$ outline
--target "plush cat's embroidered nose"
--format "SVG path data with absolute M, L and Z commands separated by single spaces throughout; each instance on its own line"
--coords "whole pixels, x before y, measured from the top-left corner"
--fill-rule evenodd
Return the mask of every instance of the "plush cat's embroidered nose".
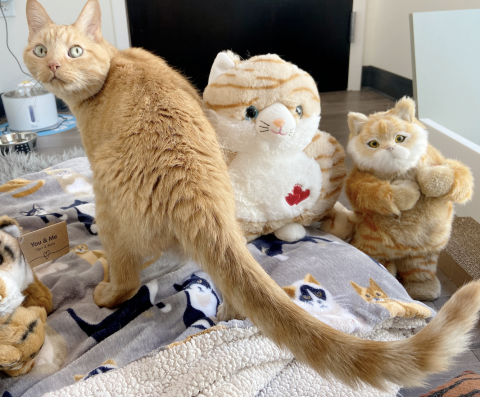
M 389 146 L 385 148 L 387 151 L 391 151 L 394 150 L 395 146 Z
M 284 119 L 283 119 L 277 118 L 279 119 L 275 119 L 273 122 L 274 125 L 279 128 L 284 127 L 282 126 L 286 123 Z
M 56 62 L 53 61 L 48 63 L 49 68 L 51 69 L 54 74 L 56 71 L 61 65 L 57 62 Z

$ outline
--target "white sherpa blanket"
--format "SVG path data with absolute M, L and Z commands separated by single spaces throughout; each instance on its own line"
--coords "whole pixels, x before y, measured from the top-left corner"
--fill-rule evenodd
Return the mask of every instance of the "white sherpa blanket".
M 290 352 L 280 349 L 248 322 L 233 321 L 228 323 L 222 323 L 201 333 L 190 336 L 180 342 L 176 342 L 157 352 L 117 370 L 98 375 L 51 393 L 46 394 L 45 397 L 62 397 L 67 395 L 71 397 L 104 396 L 114 397 L 147 396 L 164 396 L 169 397 L 192 396 L 257 396 L 261 397 L 272 396 L 315 396 L 378 397 L 395 396 L 399 388 L 392 384 L 385 393 L 364 384 L 354 390 L 333 378 L 319 377 L 312 369 L 294 360 Z M 378 340 L 402 339 L 410 333 L 404 329 L 397 332 L 380 327 L 369 333 L 368 338 Z

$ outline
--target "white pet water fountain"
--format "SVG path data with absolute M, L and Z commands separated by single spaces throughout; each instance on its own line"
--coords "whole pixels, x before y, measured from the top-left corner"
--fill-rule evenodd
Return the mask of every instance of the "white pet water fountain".
M 55 99 L 55 96 L 47 91 L 42 87 L 38 87 L 30 81 L 25 81 L 19 84 L 17 90 L 8 92 L 2 95 L 2 99 L 8 123 L 7 133 L 0 136 L 0 152 L 5 153 L 14 151 L 27 152 L 34 150 L 36 146 L 36 140 L 38 136 L 36 132 L 49 129 L 54 129 L 60 124 L 58 117 Z

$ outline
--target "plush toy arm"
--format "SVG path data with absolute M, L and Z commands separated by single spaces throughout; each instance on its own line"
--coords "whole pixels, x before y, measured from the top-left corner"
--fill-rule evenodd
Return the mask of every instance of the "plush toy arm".
M 428 165 L 419 169 L 417 176 L 417 180 L 424 195 L 428 197 L 442 197 L 447 201 L 451 201 L 459 203 L 464 203 L 470 199 L 473 193 L 473 177 L 469 168 L 457 160 L 445 159 L 438 150 L 429 145 L 427 152 L 428 156 Z
M 400 211 L 394 200 L 394 192 L 389 182 L 380 180 L 372 175 L 361 171 L 355 168 L 347 178 L 346 185 L 346 194 L 354 210 L 365 212 L 374 212 L 386 215 L 392 214 L 399 215 Z
M 450 190 L 444 197 L 446 200 L 462 204 L 470 200 L 473 194 L 473 185 L 474 183 L 472 174 L 469 168 L 460 162 L 459 161 L 447 159 L 445 163 L 449 168 L 453 170 L 454 178 L 452 186 Z

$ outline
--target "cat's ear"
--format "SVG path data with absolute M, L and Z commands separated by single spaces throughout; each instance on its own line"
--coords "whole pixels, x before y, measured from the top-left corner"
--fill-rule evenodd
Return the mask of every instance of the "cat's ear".
M 359 286 L 359 285 L 352 281 L 350 281 L 350 282 L 352 286 L 359 295 L 362 295 L 362 287 Z
M 307 274 L 304 278 L 304 282 L 307 283 L 311 283 L 315 284 L 319 286 L 321 286 L 321 285 L 311 274 Z
M 284 286 L 283 289 L 287 294 L 290 298 L 295 298 L 296 287 L 292 286 Z
M 397 102 L 395 106 L 392 110 L 392 113 L 401 119 L 408 122 L 413 122 L 415 117 L 415 102 L 410 98 L 405 96 Z
M 173 286 L 177 292 L 178 290 L 179 292 L 183 290 L 183 287 L 181 285 L 175 284 Z
M 369 279 L 370 287 L 371 288 L 373 288 L 379 291 L 383 292 L 383 291 L 377 283 L 371 278 Z
M 27 0 L 26 10 L 27 20 L 29 28 L 29 40 L 45 27 L 51 23 L 53 23 L 49 16 L 41 4 L 36 0 Z
M 359 113 L 351 112 L 348 115 L 348 124 L 350 131 L 350 139 L 358 135 L 360 132 L 365 123 L 368 121 L 368 117 L 363 114 Z
M 0 230 L 4 232 L 9 234 L 15 238 L 20 236 L 21 234 L 21 230 L 19 225 L 15 219 L 7 217 L 8 216 L 3 216 L 1 217 L 0 218 Z
M 88 0 L 83 9 L 80 15 L 74 25 L 76 27 L 87 36 L 91 38 L 94 41 L 98 43 L 102 40 L 101 27 L 101 11 L 100 6 L 98 0 Z
M 216 57 L 212 66 L 211 71 L 209 76 L 208 85 L 214 82 L 224 73 L 235 66 L 235 60 L 240 60 L 239 56 L 230 51 L 220 52 Z

